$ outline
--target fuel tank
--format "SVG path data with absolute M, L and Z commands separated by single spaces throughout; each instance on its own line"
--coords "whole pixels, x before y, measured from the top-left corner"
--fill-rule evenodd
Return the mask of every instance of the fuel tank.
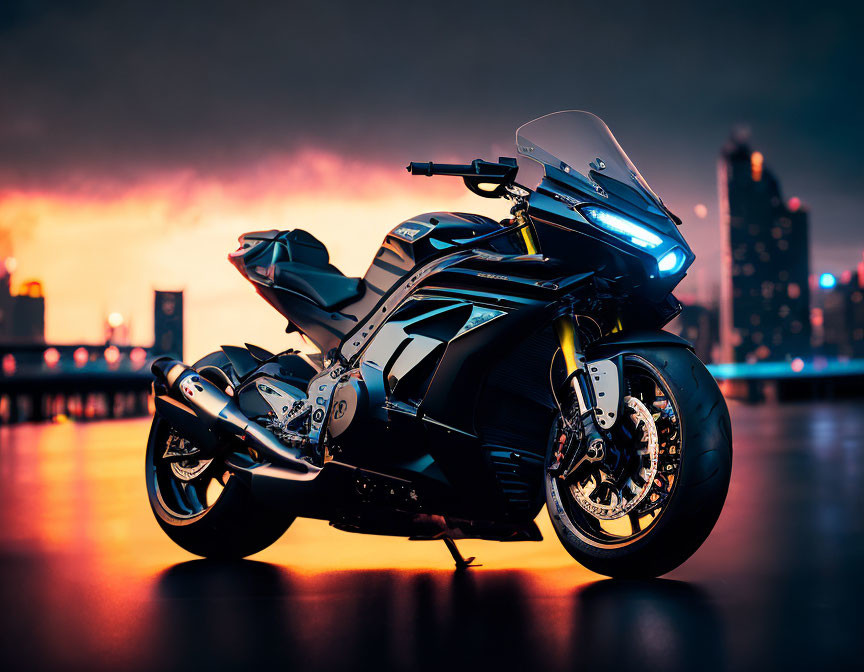
M 498 230 L 502 226 L 492 219 L 476 214 L 444 212 L 432 212 L 418 215 L 399 224 L 386 235 L 363 279 L 367 293 L 357 303 L 345 307 L 344 312 L 360 320 L 372 310 L 381 298 L 403 277 L 417 266 L 434 257 L 465 244 L 473 239 Z

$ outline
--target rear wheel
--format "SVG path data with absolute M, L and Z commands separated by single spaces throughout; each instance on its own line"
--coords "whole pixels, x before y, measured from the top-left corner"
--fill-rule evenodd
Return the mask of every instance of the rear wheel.
M 261 506 L 246 486 L 231 475 L 220 457 L 202 460 L 195 459 L 196 448 L 192 442 L 181 436 L 158 413 L 153 421 L 147 447 L 146 468 L 148 497 L 157 522 L 172 540 L 187 551 L 203 557 L 218 558 L 242 558 L 262 550 L 276 541 L 293 522 L 293 518 L 277 515 Z M 204 377 L 223 388 L 229 387 L 233 372 L 230 363 L 220 351 L 207 356 L 192 366 Z M 182 459 L 188 453 L 189 459 Z
M 555 529 L 563 545 L 576 560 L 593 571 L 615 577 L 654 577 L 673 570 L 695 552 L 707 537 L 719 516 L 727 493 L 731 470 L 731 429 L 727 407 L 716 382 L 694 354 L 682 347 L 636 349 L 624 356 L 623 413 L 611 431 L 611 438 L 601 459 L 586 461 L 565 479 L 547 473 L 546 482 L 547 506 Z M 565 423 L 559 419 L 550 437 L 549 465 L 554 458 Z

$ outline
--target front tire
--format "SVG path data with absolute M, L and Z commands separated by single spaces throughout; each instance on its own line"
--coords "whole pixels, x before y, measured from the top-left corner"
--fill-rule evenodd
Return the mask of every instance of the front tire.
M 205 558 L 239 559 L 261 551 L 280 538 L 293 521 L 293 517 L 280 516 L 261 506 L 254 498 L 249 488 L 228 472 L 219 458 L 197 462 L 193 460 L 178 463 L 174 468 L 163 457 L 170 445 L 171 450 L 186 449 L 192 445 L 176 433 L 166 420 L 157 414 L 152 423 L 146 454 L 146 477 L 149 502 L 157 522 L 170 539 L 189 552 Z M 223 353 L 217 351 L 192 366 L 215 384 L 227 387 L 233 374 L 230 363 Z
M 643 377 L 650 375 L 668 398 L 677 417 L 675 478 L 653 518 L 633 516 L 632 527 L 618 536 L 604 531 L 613 521 L 593 521 L 589 512 L 571 493 L 573 489 L 549 473 L 546 477 L 547 507 L 556 533 L 567 551 L 581 564 L 592 571 L 612 577 L 655 577 L 673 570 L 693 554 L 705 540 L 719 517 L 728 490 L 732 459 L 731 426 L 727 406 L 715 381 L 699 359 L 688 349 L 681 347 L 645 347 L 624 355 L 625 377 L 636 368 Z M 649 520 L 644 529 L 637 529 L 641 520 Z

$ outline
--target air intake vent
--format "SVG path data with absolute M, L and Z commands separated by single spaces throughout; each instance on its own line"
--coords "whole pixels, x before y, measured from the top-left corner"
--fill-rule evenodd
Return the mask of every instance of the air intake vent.
M 481 396 L 477 426 L 484 443 L 486 454 L 495 474 L 505 507 L 513 515 L 519 517 L 533 517 L 542 505 L 545 454 L 549 433 L 556 409 L 549 382 L 549 366 L 557 346 L 553 331 L 549 328 L 529 338 L 501 360 L 488 377 Z

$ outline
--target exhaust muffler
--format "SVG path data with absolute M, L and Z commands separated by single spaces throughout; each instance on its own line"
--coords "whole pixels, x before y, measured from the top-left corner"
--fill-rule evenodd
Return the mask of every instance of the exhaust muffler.
M 232 397 L 182 362 L 168 358 L 159 358 L 152 364 L 151 369 L 157 379 L 167 390 L 168 395 L 156 395 L 156 410 L 180 432 L 188 434 L 190 439 L 211 450 L 218 446 L 220 433 L 230 433 L 252 448 L 262 457 L 297 471 L 306 472 L 318 469 L 305 461 L 298 449 L 287 446 L 281 442 L 268 430 L 245 415 Z

